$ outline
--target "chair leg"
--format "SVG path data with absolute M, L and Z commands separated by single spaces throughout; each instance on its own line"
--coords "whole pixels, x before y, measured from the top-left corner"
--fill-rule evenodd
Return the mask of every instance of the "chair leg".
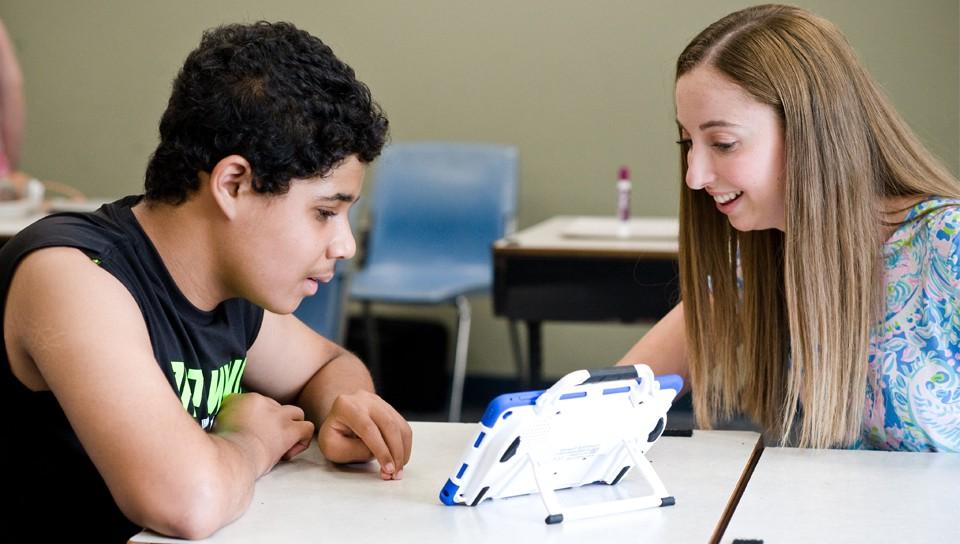
M 458 326 L 456 343 L 448 420 L 452 422 L 459 422 L 461 417 L 464 383 L 469 341 L 469 336 L 471 321 L 471 307 L 466 297 L 461 295 L 455 299 L 458 316 Z
M 372 312 L 372 303 L 368 300 L 364 300 L 362 304 L 362 309 L 365 329 L 366 345 L 366 363 L 371 375 L 374 385 L 375 391 L 382 395 L 382 377 L 380 361 L 379 344 L 379 337 L 375 319 Z
M 524 360 L 519 335 L 519 323 L 515 320 L 511 319 L 508 323 L 508 330 L 510 342 L 513 353 L 519 383 L 521 388 L 528 388 L 532 386 L 531 378 Z

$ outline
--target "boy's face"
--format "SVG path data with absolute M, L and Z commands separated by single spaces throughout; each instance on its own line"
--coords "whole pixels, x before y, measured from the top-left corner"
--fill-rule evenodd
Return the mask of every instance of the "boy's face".
M 245 245 L 242 265 L 243 285 L 239 290 L 242 296 L 275 313 L 292 313 L 304 297 L 313 295 L 333 278 L 336 261 L 353 257 L 357 249 L 348 218 L 349 209 L 359 196 L 366 167 L 354 156 L 350 156 L 326 176 L 292 181 L 288 193 L 279 196 L 256 195 L 257 199 L 246 209 L 249 213 L 243 222 Z

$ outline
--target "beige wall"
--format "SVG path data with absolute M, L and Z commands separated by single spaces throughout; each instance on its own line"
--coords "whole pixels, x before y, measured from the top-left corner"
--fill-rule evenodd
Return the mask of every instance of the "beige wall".
M 520 227 L 528 226 L 555 214 L 612 214 L 616 169 L 626 163 L 634 171 L 636 215 L 676 215 L 678 189 L 671 74 L 674 59 L 684 44 L 706 24 L 750 2 L 689 0 L 511 1 L 282 1 L 68 1 L 4 0 L 0 10 L 17 47 L 25 76 L 29 110 L 23 167 L 39 176 L 68 182 L 93 195 L 112 196 L 140 191 L 145 162 L 156 143 L 156 126 L 166 101 L 173 75 L 203 29 L 220 23 L 263 19 L 291 21 L 323 38 L 368 83 L 391 119 L 393 140 L 433 139 L 509 142 L 519 146 L 522 164 Z M 837 22 L 919 136 L 956 174 L 960 165 L 960 0 L 812 0 L 797 2 Z M 547 372 L 553 376 L 574 368 L 604 364 L 618 357 L 642 332 L 643 326 L 549 323 L 545 329 Z M 503 322 L 492 317 L 488 297 L 476 297 L 470 372 L 494 374 L 512 371 Z M 434 312 L 440 319 L 452 319 L 452 313 Z

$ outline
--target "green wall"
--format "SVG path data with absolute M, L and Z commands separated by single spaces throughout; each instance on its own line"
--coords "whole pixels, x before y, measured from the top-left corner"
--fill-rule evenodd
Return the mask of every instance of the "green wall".
M 615 209 L 614 177 L 621 163 L 634 171 L 634 215 L 676 215 L 678 174 L 672 99 L 672 65 L 681 48 L 704 26 L 749 1 L 572 1 L 301 1 L 83 1 L 4 0 L 0 12 L 14 40 L 25 76 L 29 110 L 23 168 L 41 177 L 71 183 L 91 195 L 108 196 L 139 192 L 145 163 L 156 142 L 156 128 L 175 72 L 204 29 L 221 23 L 262 19 L 291 21 L 324 39 L 369 85 L 391 120 L 393 141 L 428 139 L 506 142 L 519 146 L 521 158 L 520 228 L 557 214 L 608 214 Z M 812 0 L 798 3 L 837 23 L 919 136 L 956 174 L 960 167 L 960 0 Z M 621 355 L 645 327 L 603 324 L 548 324 L 545 328 L 546 372 L 554 376 L 574 368 L 605 364 Z M 475 297 L 470 368 L 472 373 L 501 374 L 513 371 L 504 323 L 492 317 L 488 297 Z M 450 323 L 453 311 L 427 311 Z

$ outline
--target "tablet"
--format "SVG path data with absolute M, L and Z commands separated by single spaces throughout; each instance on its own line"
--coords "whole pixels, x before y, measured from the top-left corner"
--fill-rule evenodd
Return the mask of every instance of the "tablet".
M 653 506 L 666 506 L 674 503 L 644 455 L 665 429 L 667 412 L 682 387 L 682 379 L 675 375 L 655 377 L 646 364 L 593 370 L 578 370 L 563 377 L 548 390 L 513 393 L 499 396 L 490 402 L 461 460 L 439 494 L 443 504 L 476 506 L 485 500 L 539 493 L 548 511 L 547 523 Z M 553 491 L 593 484 L 617 484 L 633 467 L 638 468 L 655 492 L 652 496 L 563 509 Z

